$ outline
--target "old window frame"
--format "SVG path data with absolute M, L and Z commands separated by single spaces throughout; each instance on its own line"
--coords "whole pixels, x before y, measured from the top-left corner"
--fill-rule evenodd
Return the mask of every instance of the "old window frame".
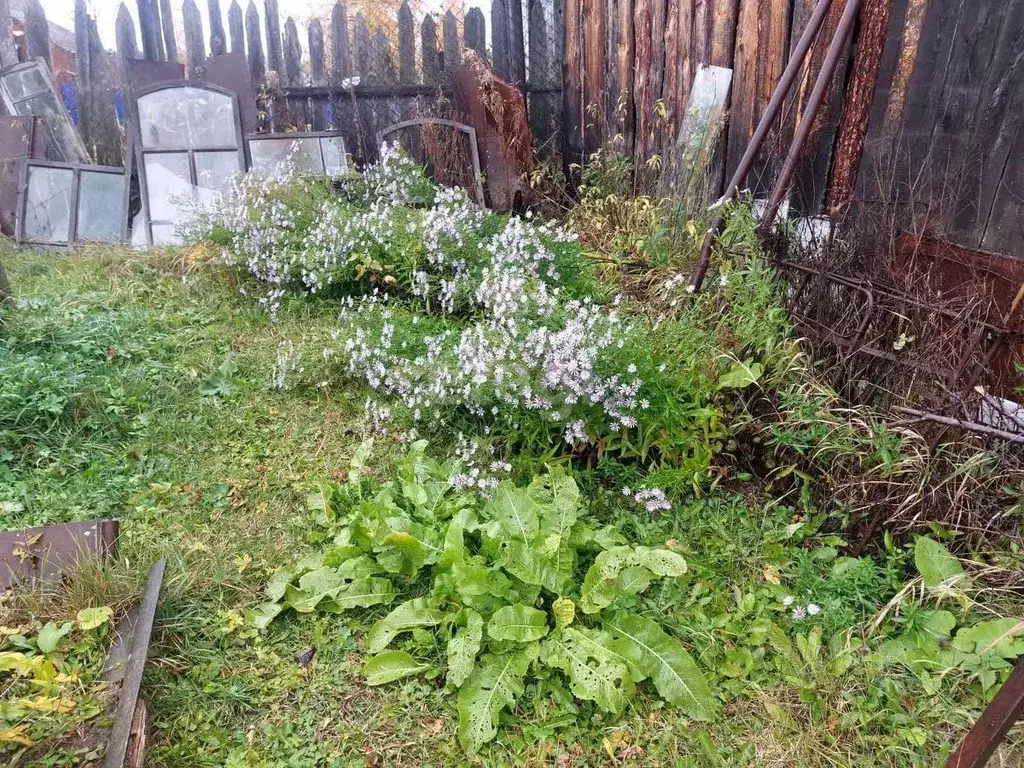
M 128 242 L 129 175 L 125 168 L 78 163 L 73 163 L 27 158 L 21 164 L 15 235 L 16 244 L 23 244 L 65 248 L 81 242 L 78 236 L 79 228 L 79 217 L 80 187 L 82 173 L 98 173 L 121 176 L 123 185 L 122 201 L 123 211 L 119 240 L 114 242 Z M 70 170 L 72 174 L 70 197 L 70 211 L 68 227 L 68 238 L 65 242 L 41 240 L 26 237 L 24 231 L 28 202 L 28 181 L 30 167 Z
M 22 115 L 18 110 L 18 105 L 31 98 L 41 95 L 47 91 L 38 91 L 30 95 L 15 99 L 7 86 L 7 77 L 24 71 L 37 70 L 64 118 L 64 126 L 52 126 L 55 132 L 59 131 L 62 137 L 61 148 L 67 153 L 73 153 L 60 162 L 72 162 L 89 163 L 90 159 L 84 143 L 65 106 L 63 98 L 54 83 L 49 68 L 41 57 L 0 69 L 0 96 L 9 115 Z
M 251 149 L 253 143 L 271 140 L 276 141 L 289 141 L 303 139 L 318 139 L 317 144 L 320 155 L 321 165 L 326 168 L 326 164 L 324 156 L 322 139 L 341 139 L 343 151 L 344 165 L 343 174 L 351 170 L 348 158 L 348 150 L 345 145 L 343 132 L 337 131 L 308 131 L 306 132 L 269 133 L 258 133 L 250 134 L 245 137 L 246 151 L 247 172 L 253 172 L 253 167 Z M 322 177 L 329 178 L 325 171 Z
M 466 134 L 469 138 L 474 174 L 474 194 L 477 204 L 481 207 L 485 207 L 485 201 L 480 161 L 475 128 L 464 123 L 441 118 L 416 118 L 397 123 L 381 130 L 377 134 L 377 147 L 381 146 L 388 135 L 409 128 L 427 125 L 437 125 L 449 127 Z
M 231 90 L 213 84 L 192 80 L 169 80 L 157 82 L 133 92 L 131 100 L 132 108 L 132 136 L 138 170 L 145 228 L 148 244 L 153 245 L 153 225 L 172 225 L 178 222 L 160 220 L 154 222 L 151 213 L 145 158 L 150 155 L 169 154 L 187 154 L 190 180 L 192 187 L 198 186 L 195 154 L 235 151 L 237 156 L 239 174 L 247 171 L 245 145 L 240 120 L 240 111 L 237 94 Z M 185 88 L 213 92 L 230 98 L 231 102 L 235 140 L 235 146 L 217 145 L 206 145 L 181 148 L 143 148 L 142 129 L 138 104 L 140 99 L 157 92 Z

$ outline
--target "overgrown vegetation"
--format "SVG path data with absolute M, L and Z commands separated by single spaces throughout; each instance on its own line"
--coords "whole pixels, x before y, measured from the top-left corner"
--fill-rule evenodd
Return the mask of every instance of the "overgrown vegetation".
M 15 254 L 5 259 L 19 296 L 2 314 L 6 323 L 0 418 L 4 426 L 4 528 L 107 514 L 122 516 L 121 561 L 88 596 L 6 597 L 2 624 L 30 637 L 138 592 L 148 564 L 162 555 L 170 561 L 146 683 L 152 721 L 149 762 L 160 765 L 580 765 L 938 765 L 949 753 L 1023 651 L 1018 550 L 1010 538 L 982 540 L 956 521 L 968 513 L 1000 515 L 1013 535 L 1021 496 L 998 457 L 974 447 L 940 444 L 839 401 L 799 351 L 743 205 L 731 210 L 711 291 L 690 298 L 678 277 L 696 236 L 643 213 L 588 227 L 589 217 L 618 216 L 613 207 L 585 202 L 570 218 L 575 231 L 480 211 L 459 191 L 437 189 L 398 153 L 365 175 L 341 181 L 342 195 L 316 181 L 252 179 L 192 227 L 198 244 L 174 254 Z M 6 710 L 6 727 L 38 743 L 51 725 Z M 612 190 L 595 170 L 584 197 L 630 199 L 636 190 Z M 9 737 L 0 747 L 23 765 L 38 747 Z M 0 672 L 6 708 L 29 677 Z M 877 508 L 887 523 L 914 536 L 869 535 Z M 1002 750 L 1007 762 L 1021 756 L 1016 736 Z M 615 241 L 594 259 L 590 245 Z M 23 652 L 8 638 L 0 654 Z

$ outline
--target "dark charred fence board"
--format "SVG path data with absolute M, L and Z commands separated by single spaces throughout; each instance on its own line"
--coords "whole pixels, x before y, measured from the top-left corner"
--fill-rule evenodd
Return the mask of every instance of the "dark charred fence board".
M 249 0 L 245 18 L 246 39 L 248 48 L 247 53 L 247 60 L 251 79 L 254 85 L 258 87 L 263 85 L 265 81 L 266 64 L 262 44 L 262 39 L 260 31 L 260 18 L 254 0 Z

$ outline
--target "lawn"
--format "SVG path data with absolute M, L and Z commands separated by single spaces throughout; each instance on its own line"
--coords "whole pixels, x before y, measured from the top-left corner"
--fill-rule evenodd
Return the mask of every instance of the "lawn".
M 949 755 L 1021 653 L 1016 539 L 980 541 L 940 520 L 922 536 L 885 536 L 854 555 L 857 478 L 905 480 L 925 472 L 913 434 L 886 431 L 865 411 L 844 411 L 795 349 L 776 303 L 771 273 L 749 252 L 742 215 L 725 234 L 737 261 L 723 264 L 717 295 L 679 311 L 672 295 L 640 296 L 636 274 L 612 275 L 582 247 L 542 232 L 562 276 L 531 316 L 552 344 L 583 315 L 604 343 L 591 361 L 595 372 L 638 368 L 649 404 L 635 411 L 609 394 L 629 379 L 562 401 L 557 425 L 498 387 L 431 387 L 466 349 L 444 344 L 481 320 L 470 307 L 474 294 L 485 308 L 481 340 L 510 309 L 494 303 L 509 283 L 486 290 L 490 273 L 466 273 L 486 289 L 453 290 L 451 301 L 415 292 L 423 274 L 386 251 L 418 252 L 410 239 L 423 201 L 405 200 L 379 243 L 312 276 L 304 264 L 301 289 L 266 293 L 271 264 L 220 258 L 240 244 L 221 221 L 184 249 L 144 253 L 94 247 L 71 254 L 5 253 L 16 301 L 3 310 L 5 343 L 0 360 L 0 529 L 110 516 L 122 520 L 118 563 L 80 589 L 5 599 L 0 625 L 43 656 L 38 634 L 92 606 L 119 609 L 141 589 L 150 562 L 169 561 L 143 690 L 152 716 L 148 766 L 279 766 L 631 765 L 644 766 L 935 766 Z M 73 626 L 57 664 L 78 670 L 77 713 L 28 713 L 13 703 L 22 680 L 1 678 L 0 753 L 14 765 L 77 765 L 85 758 L 59 733 L 95 716 L 90 685 L 107 630 Z M 710 697 L 673 695 L 660 677 L 598 652 L 588 670 L 611 670 L 601 696 L 553 655 L 550 640 L 599 636 L 602 601 L 642 617 L 687 658 L 666 671 L 694 666 Z M 572 546 L 572 564 L 554 587 L 544 576 L 534 586 L 502 553 L 514 539 L 501 521 L 503 499 L 522 498 L 544 528 L 543 481 L 568 477 L 580 491 L 569 525 L 534 548 Z M 492 716 L 494 739 L 468 740 L 459 714 L 479 671 L 506 653 L 529 665 Z M 311 570 L 338 570 L 358 560 L 390 579 L 391 599 L 343 610 L 338 604 L 351 583 L 308 602 Z M 389 646 L 418 664 L 411 673 L 372 678 L 373 625 L 409 598 L 423 599 L 438 618 L 400 626 Z M 512 590 L 470 598 L 448 559 L 453 519 L 466 531 L 465 560 Z M 1004 512 L 1020 511 L 1020 489 L 1001 481 L 999 458 L 983 456 L 958 474 L 976 486 L 995 487 Z M 487 656 L 470 652 L 463 691 L 455 692 L 451 638 L 472 635 L 472 614 L 487 616 Z M 493 217 L 471 226 L 536 261 L 532 235 Z M 592 562 L 611 569 L 609 551 L 626 558 L 604 586 L 634 574 L 643 585 L 606 593 L 583 580 Z M 397 517 L 430 551 L 383 546 L 367 530 Z M 524 606 L 541 637 L 499 632 L 496 605 Z M 273 248 L 293 248 L 298 229 L 327 226 L 301 201 L 281 196 L 300 221 Z M 623 335 L 601 335 L 609 315 L 622 279 Z M 339 302 L 339 295 L 372 296 L 375 288 L 396 294 L 390 305 Z M 423 464 L 405 460 L 411 437 L 429 438 Z M 1006 765 L 1024 757 L 1016 734 L 1000 752 Z M 338 248 L 340 229 L 317 240 Z M 560 613 L 572 595 L 576 622 Z M 335 221 L 366 214 L 355 204 Z M 652 264 L 661 283 L 672 265 Z M 366 508 L 386 501 L 393 517 Z

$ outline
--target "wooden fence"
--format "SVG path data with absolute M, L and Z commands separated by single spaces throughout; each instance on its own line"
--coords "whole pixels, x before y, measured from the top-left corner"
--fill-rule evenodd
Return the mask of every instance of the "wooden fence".
M 535 143 L 542 153 L 561 154 L 566 164 L 585 163 L 590 152 L 609 145 L 642 163 L 661 164 L 672 151 L 697 67 L 706 63 L 734 70 L 728 122 L 719 150 L 718 178 L 735 168 L 817 0 L 483 0 L 455 0 L 441 13 L 422 0 L 407 0 L 398 6 L 339 0 L 326 18 L 313 20 L 301 36 L 295 19 L 279 15 L 278 0 L 233 0 L 224 15 L 219 0 L 207 0 L 211 29 L 204 29 L 195 0 L 185 0 L 180 22 L 185 34 L 177 40 L 169 0 L 137 0 L 138 28 L 124 3 L 117 13 L 118 58 L 181 61 L 191 76 L 201 78 L 208 54 L 243 53 L 262 108 L 260 129 L 339 127 L 358 161 L 374 158 L 373 138 L 382 127 L 421 113 L 450 117 L 450 73 L 468 47 L 480 52 L 500 75 L 526 91 Z M 852 200 L 893 210 L 902 227 L 925 221 L 933 231 L 962 245 L 1013 253 L 1024 232 L 1024 0 L 969 2 L 962 0 L 864 0 L 856 32 L 832 84 L 795 177 L 794 206 L 799 213 L 846 212 Z M 123 80 L 102 50 L 83 0 L 76 0 L 79 125 L 100 161 L 111 163 L 112 89 Z M 756 193 L 768 190 L 804 109 L 844 2 L 836 0 L 793 96 L 762 150 L 748 183 Z M 37 22 L 26 33 L 30 56 L 48 48 L 39 0 L 27 0 Z

